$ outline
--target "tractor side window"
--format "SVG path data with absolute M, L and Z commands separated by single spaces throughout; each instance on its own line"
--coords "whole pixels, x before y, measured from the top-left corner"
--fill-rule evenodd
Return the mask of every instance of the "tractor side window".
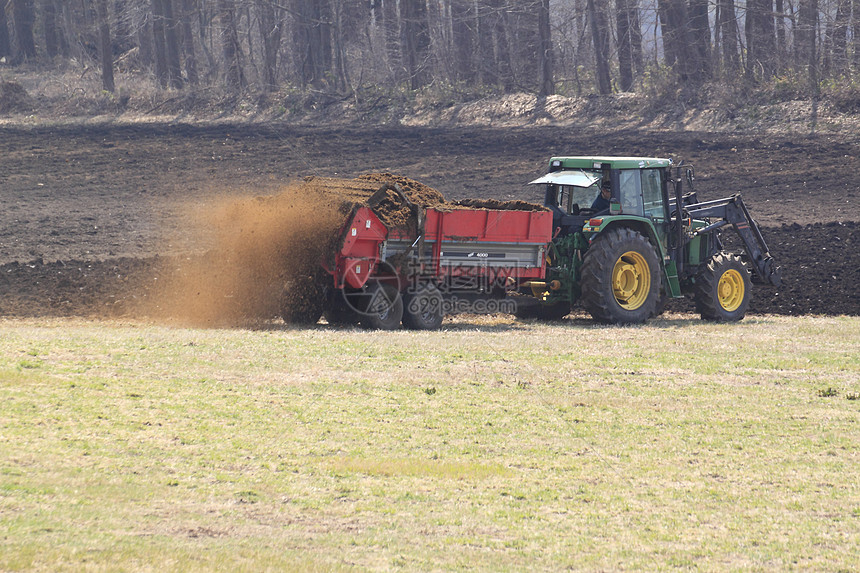
M 644 211 L 646 216 L 656 219 L 666 219 L 665 206 L 663 202 L 661 179 L 661 174 L 659 170 L 655 169 L 645 169 L 641 171 L 641 179 L 642 195 L 644 203 Z
M 621 170 L 619 176 L 620 199 L 621 203 L 622 213 L 643 216 L 642 193 L 641 181 L 638 168 L 633 170 Z

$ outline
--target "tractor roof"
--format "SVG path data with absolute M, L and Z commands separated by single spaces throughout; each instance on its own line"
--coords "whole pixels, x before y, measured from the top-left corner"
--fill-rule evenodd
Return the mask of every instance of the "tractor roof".
M 623 157 L 599 156 L 570 156 L 566 157 L 553 157 L 550 161 L 550 171 L 562 169 L 600 169 L 605 164 L 609 164 L 611 169 L 634 169 L 667 167 L 673 164 L 671 159 L 657 158 Z

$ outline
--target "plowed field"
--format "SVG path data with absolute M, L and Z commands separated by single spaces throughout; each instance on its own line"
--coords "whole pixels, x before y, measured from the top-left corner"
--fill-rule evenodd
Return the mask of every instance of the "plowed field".
M 197 256 L 212 246 L 201 229 L 201 214 L 223 202 L 275 194 L 306 177 L 353 177 L 370 172 L 396 172 L 438 189 L 450 200 L 470 198 L 540 201 L 542 191 L 523 184 L 544 173 L 549 156 L 584 154 L 666 156 L 695 164 L 699 199 L 713 199 L 741 192 L 783 270 L 784 284 L 780 289 L 756 285 L 751 313 L 860 315 L 860 194 L 860 145 L 849 136 L 760 136 L 695 133 L 638 132 L 582 133 L 567 128 L 479 129 L 357 128 L 155 125 L 79 125 L 47 128 L 1 128 L 0 137 L 0 317 L 82 316 L 87 317 L 134 317 L 143 313 L 148 299 L 164 280 L 166 269 L 193 252 Z M 242 219 L 223 219 L 218 224 L 242 224 Z M 692 308 L 682 302 L 672 308 Z

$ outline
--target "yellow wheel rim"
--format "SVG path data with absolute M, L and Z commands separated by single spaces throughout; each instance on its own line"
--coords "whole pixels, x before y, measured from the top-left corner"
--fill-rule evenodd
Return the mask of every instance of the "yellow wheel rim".
M 738 309 L 741 305 L 744 299 L 745 289 L 743 278 L 739 271 L 734 269 L 728 269 L 720 278 L 717 287 L 717 295 L 719 303 L 724 310 L 728 312 L 732 312 Z
M 617 261 L 612 272 L 612 285 L 615 298 L 619 305 L 626 310 L 636 310 L 644 304 L 649 295 L 651 283 L 651 276 L 648 264 L 644 257 L 639 252 L 630 251 L 623 254 Z

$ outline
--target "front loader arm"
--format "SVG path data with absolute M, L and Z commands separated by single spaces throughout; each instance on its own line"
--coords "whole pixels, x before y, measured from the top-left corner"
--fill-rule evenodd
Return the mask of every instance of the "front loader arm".
M 698 219 L 720 219 L 695 232 L 699 235 L 713 231 L 730 224 L 742 241 L 747 255 L 755 273 L 765 282 L 778 287 L 781 283 L 781 273 L 780 268 L 776 266 L 758 225 L 751 216 L 744 203 L 739 193 L 728 198 L 698 203 L 688 204 L 684 206 L 685 211 L 692 217 Z

